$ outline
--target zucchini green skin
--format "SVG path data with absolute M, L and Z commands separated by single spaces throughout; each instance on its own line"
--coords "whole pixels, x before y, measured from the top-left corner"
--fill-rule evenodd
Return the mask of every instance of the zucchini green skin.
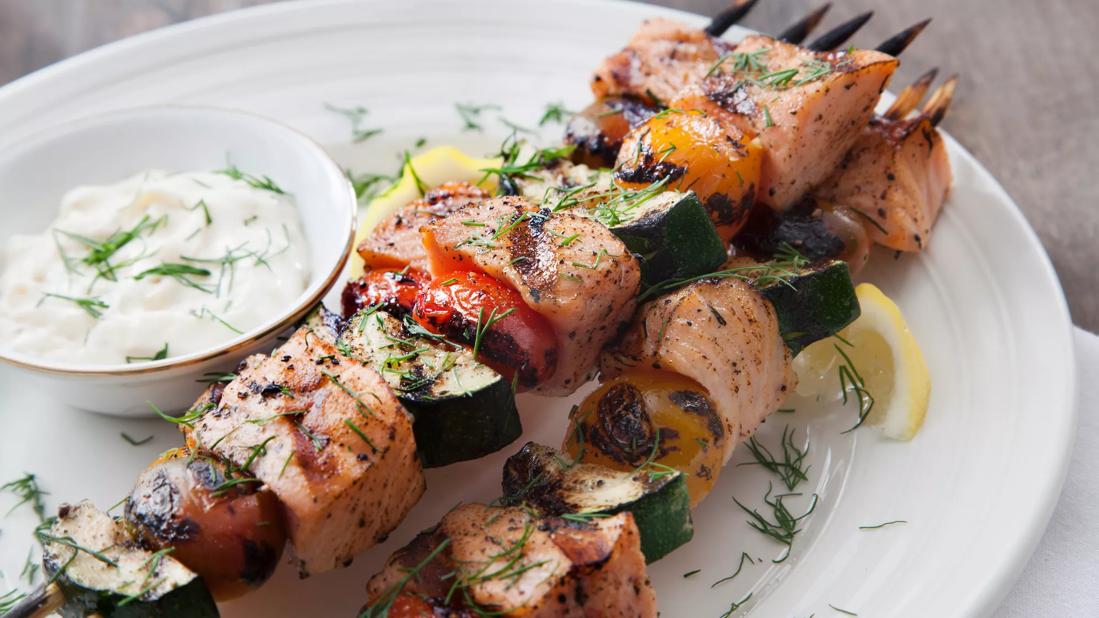
M 709 215 L 693 192 L 673 195 L 679 198 L 667 205 L 651 208 L 633 220 L 610 228 L 632 253 L 639 254 L 643 284 L 649 286 L 668 280 L 692 277 L 717 270 L 727 257 L 726 250 Z M 660 196 L 649 200 L 655 202 Z
M 837 260 L 806 269 L 793 278 L 759 287 L 760 291 L 775 307 L 781 334 L 792 355 L 796 356 L 805 347 L 814 342 L 834 335 L 859 317 L 861 311 L 847 264 Z
M 612 515 L 624 512 L 631 513 L 640 532 L 641 548 L 647 563 L 654 562 L 690 540 L 694 534 L 685 475 L 681 472 L 651 474 L 647 471 L 624 472 L 593 464 L 574 463 L 564 453 L 532 442 L 506 461 L 502 484 L 505 503 L 524 504 L 549 516 L 578 515 Z
M 479 458 L 504 448 L 523 433 L 512 385 L 498 373 L 475 360 L 468 349 L 410 330 L 402 321 L 385 313 L 364 311 L 351 318 L 339 339 L 336 347 L 351 358 L 374 365 L 414 418 L 413 429 L 416 445 L 424 467 L 437 467 Z
M 134 601 L 126 605 L 118 605 L 126 596 L 117 594 L 88 589 L 62 577 L 57 580 L 67 601 L 58 612 L 65 618 L 82 618 L 94 614 L 109 618 L 216 618 L 220 616 L 216 604 L 201 579 L 197 578 L 190 583 L 167 594 L 154 601 Z
M 59 611 L 66 618 L 98 614 L 106 617 L 129 618 L 177 617 L 182 618 L 216 618 L 219 614 L 216 604 L 202 580 L 168 554 L 153 562 L 153 554 L 137 545 L 122 523 L 97 510 L 89 501 L 75 506 L 64 505 L 50 530 L 49 537 L 68 540 L 83 547 L 102 552 L 119 566 L 107 568 L 106 564 L 84 552 L 44 537 L 43 567 L 45 572 L 59 585 L 66 601 Z M 140 592 L 140 597 L 126 601 L 129 596 Z M 152 582 L 143 590 L 142 581 Z M 156 572 L 149 573 L 155 564 Z

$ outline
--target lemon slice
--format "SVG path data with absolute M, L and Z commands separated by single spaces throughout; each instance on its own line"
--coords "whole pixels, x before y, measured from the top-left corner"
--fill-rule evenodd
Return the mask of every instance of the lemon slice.
M 910 440 L 921 429 L 927 410 L 931 387 L 930 376 L 921 350 L 897 305 L 875 286 L 864 283 L 857 286 L 856 293 L 861 309 L 860 317 L 834 337 L 817 342 L 807 347 L 793 362 L 799 381 L 797 392 L 802 395 L 826 399 L 843 398 L 845 383 L 848 397 L 857 401 L 860 396 L 850 385 L 858 382 L 870 396 L 862 397 L 864 406 L 874 401 L 865 422 L 881 429 L 885 436 L 899 440 Z
M 453 146 L 438 146 L 410 159 L 411 166 L 406 165 L 399 180 L 367 205 L 356 235 L 355 246 L 359 245 L 382 219 L 420 197 L 420 185 L 430 188 L 449 182 L 480 182 L 479 186 L 491 192 L 495 190 L 495 177 L 485 178 L 484 169 L 499 166 L 500 159 L 486 159 L 470 157 Z M 363 270 L 363 260 L 356 253 L 352 258 L 351 272 L 353 278 L 361 275 Z

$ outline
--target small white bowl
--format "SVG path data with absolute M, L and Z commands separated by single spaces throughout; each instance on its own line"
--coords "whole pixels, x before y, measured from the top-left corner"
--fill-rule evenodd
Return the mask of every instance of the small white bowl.
M 341 168 L 310 138 L 274 121 L 243 112 L 198 107 L 166 106 L 131 109 L 87 118 L 54 127 L 17 144 L 0 145 L 0 243 L 15 234 L 43 232 L 55 218 L 63 193 L 78 185 L 114 183 L 150 168 L 180 171 L 223 169 L 228 161 L 251 174 L 272 176 L 295 198 L 309 246 L 310 280 L 304 293 L 265 324 L 208 350 L 149 363 L 88 366 L 45 360 L 9 350 L 0 341 L 0 359 L 42 381 L 46 392 L 77 408 L 119 416 L 150 416 L 147 400 L 166 410 L 186 410 L 204 388 L 198 381 L 206 372 L 230 371 L 248 354 L 270 351 L 276 344 L 276 339 L 315 306 L 339 278 L 352 249 L 357 204 L 354 191 Z

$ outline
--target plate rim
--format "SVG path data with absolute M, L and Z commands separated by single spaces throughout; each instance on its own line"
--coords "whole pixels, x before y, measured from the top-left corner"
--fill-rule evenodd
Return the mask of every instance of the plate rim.
M 1016 511 L 1015 519 L 1025 519 L 1026 526 L 1022 536 L 1012 538 L 1009 552 L 1012 559 L 1004 560 L 984 572 L 965 607 L 959 609 L 960 613 L 971 615 L 992 614 L 1021 574 L 1045 533 L 1053 513 L 1057 507 L 1075 443 L 1078 414 L 1077 389 L 1078 371 L 1075 354 L 1074 326 L 1063 288 L 1047 252 L 1016 202 L 991 172 L 955 138 L 942 131 L 946 138 L 988 183 L 998 200 L 1010 206 L 1006 211 L 1030 248 L 1035 250 L 1036 263 L 1053 292 L 1045 308 L 1059 323 L 1046 326 L 1058 336 L 1046 339 L 1047 344 L 1055 347 L 1067 370 L 1062 374 L 1063 406 L 1054 417 L 1061 422 L 1051 434 L 1057 438 L 1055 464 L 1043 477 L 1039 487 L 1041 500 L 1027 501 L 1032 505 L 1022 518 Z M 161 44 L 213 28 L 311 10 L 381 4 L 380 0 L 289 0 L 228 11 L 162 27 L 95 47 L 22 76 L 0 87 L 0 105 L 10 98 L 83 68 L 103 62 L 126 62 L 115 57 L 145 46 Z M 688 11 L 627 0 L 565 0 L 559 3 L 592 7 L 614 5 L 616 10 L 628 11 L 640 16 L 664 16 L 694 23 L 709 18 Z M 239 48 L 257 35 L 247 35 L 225 47 Z M 422 4 L 425 0 L 403 3 L 403 10 L 414 10 L 411 4 Z M 0 144 L 8 139 L 0 135 Z

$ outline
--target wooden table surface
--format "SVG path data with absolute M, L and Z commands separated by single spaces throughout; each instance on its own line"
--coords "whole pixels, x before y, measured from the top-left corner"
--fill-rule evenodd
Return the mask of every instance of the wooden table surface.
M 935 21 L 903 56 L 903 65 L 893 85 L 904 84 L 935 65 L 945 73 L 959 72 L 962 79 L 955 101 L 943 126 L 990 168 L 1021 207 L 1043 241 L 1060 276 L 1076 323 L 1090 330 L 1099 330 L 1099 242 L 1099 169 L 1099 106 L 1099 37 L 1099 2 L 1086 0 L 837 0 L 823 28 L 871 8 L 876 14 L 853 41 L 869 46 L 927 16 Z M 94 46 L 143 31 L 211 13 L 264 3 L 273 0 L 0 0 L 0 84 Z M 775 32 L 804 14 L 818 0 L 762 0 L 742 24 L 766 32 Z M 709 15 L 728 5 L 729 0 L 656 0 L 662 4 Z

